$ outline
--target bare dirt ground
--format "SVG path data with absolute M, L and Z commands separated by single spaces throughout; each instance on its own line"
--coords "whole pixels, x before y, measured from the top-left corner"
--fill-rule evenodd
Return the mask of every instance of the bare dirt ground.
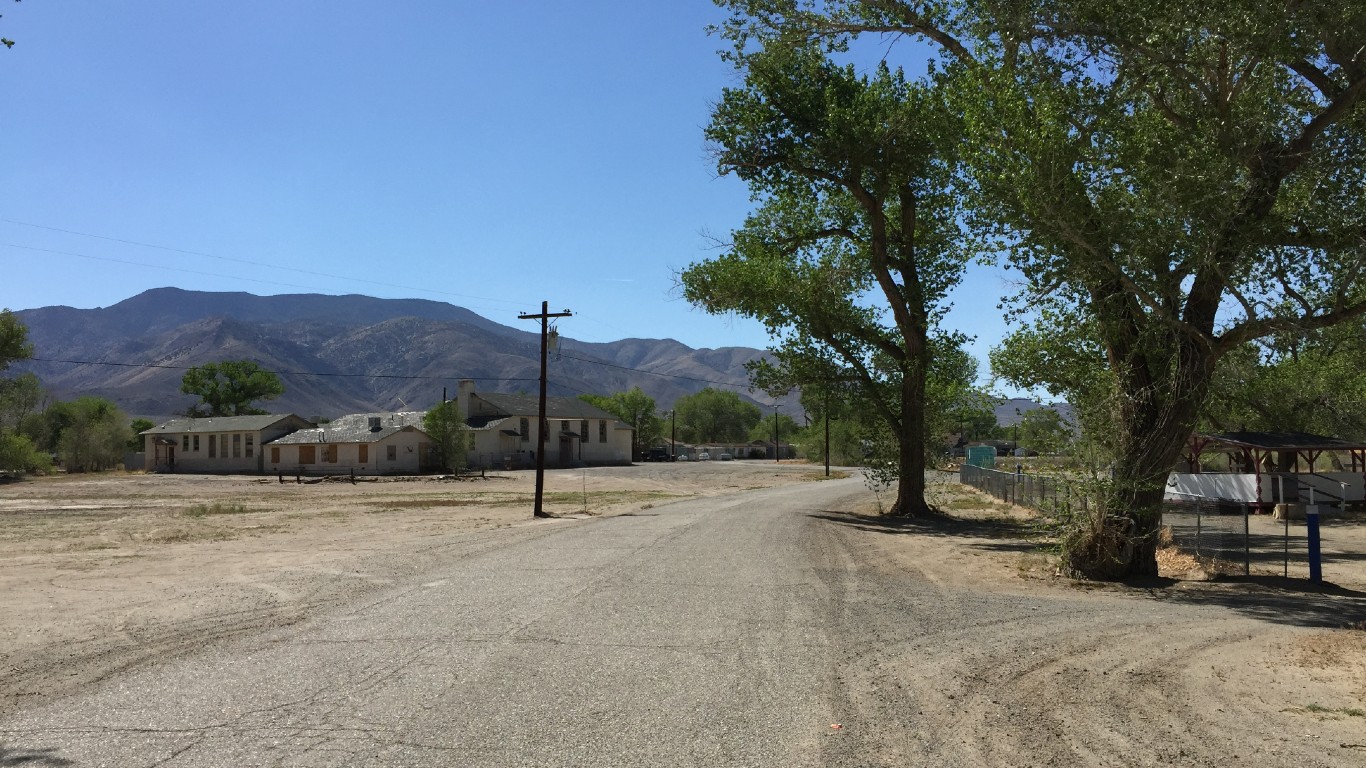
M 1175 578 L 1137 586 L 1091 585 L 1056 578 L 1032 515 L 952 483 L 937 482 L 929 495 L 948 515 L 918 522 L 879 517 L 872 493 L 857 494 L 826 516 L 847 544 L 846 567 L 868 574 L 866 593 L 850 595 L 849 618 L 884 640 L 874 649 L 851 649 L 838 671 L 845 720 L 838 732 L 864 765 L 1366 765 L 1366 559 L 1346 559 L 1328 573 L 1336 587 L 1313 591 L 1303 582 L 1265 578 L 1207 581 L 1183 572 L 1191 564 L 1172 555 Z M 532 472 L 459 480 L 427 479 L 279 484 L 274 477 L 125 475 L 77 476 L 0 484 L 0 716 L 61 696 L 150 659 L 180 653 L 221 638 L 286 624 L 426 569 L 439 560 L 575 521 L 531 520 Z M 716 462 L 547 472 L 547 509 L 568 518 L 628 513 L 682 498 L 821 479 L 821 469 L 811 466 Z M 1345 527 L 1334 543 L 1342 552 L 1366 553 L 1366 526 Z M 877 737 L 859 731 L 859 723 L 879 723 Z

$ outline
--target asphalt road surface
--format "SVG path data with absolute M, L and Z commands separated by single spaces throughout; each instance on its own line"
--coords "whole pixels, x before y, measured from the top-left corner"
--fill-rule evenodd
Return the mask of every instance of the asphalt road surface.
M 0 722 L 0 764 L 104 766 L 793 766 L 825 764 L 832 727 L 832 672 L 840 580 L 846 577 L 829 546 L 830 526 L 810 517 L 833 499 L 863 489 L 859 479 L 794 485 L 666 505 L 629 515 L 588 521 L 553 521 L 489 535 L 422 577 L 288 626 L 237 639 L 115 676 L 90 690 Z

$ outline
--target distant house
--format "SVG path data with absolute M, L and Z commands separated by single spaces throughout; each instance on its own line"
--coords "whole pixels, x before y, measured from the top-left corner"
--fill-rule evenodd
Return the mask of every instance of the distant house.
M 312 425 L 268 442 L 264 467 L 271 472 L 322 474 L 341 473 L 374 474 L 413 474 L 435 468 L 432 456 L 433 439 L 421 428 L 424 411 L 351 414 L 321 425 Z
M 468 454 L 468 464 L 473 467 L 512 468 L 534 466 L 537 447 L 538 398 L 534 396 L 475 392 L 473 380 L 463 380 L 459 383 L 458 406 L 473 434 L 473 445 Z M 549 427 L 546 443 L 546 467 L 566 467 L 631 463 L 633 429 L 608 412 L 575 398 L 563 397 L 547 397 L 546 417 Z
M 269 415 L 174 419 L 140 433 L 144 440 L 144 466 L 147 471 L 213 473 L 262 472 L 264 465 L 263 445 L 300 429 L 314 427 L 312 423 L 295 414 Z

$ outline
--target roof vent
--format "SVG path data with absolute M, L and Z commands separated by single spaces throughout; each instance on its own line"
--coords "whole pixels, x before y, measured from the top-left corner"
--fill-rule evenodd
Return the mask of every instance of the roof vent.
M 382 417 L 377 416 L 373 416 L 368 418 L 369 431 L 376 432 L 382 428 Z

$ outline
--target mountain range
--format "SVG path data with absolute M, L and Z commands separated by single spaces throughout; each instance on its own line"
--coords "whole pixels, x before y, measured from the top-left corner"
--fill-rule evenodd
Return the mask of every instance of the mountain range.
M 158 419 L 184 412 L 196 399 L 179 391 L 185 368 L 221 360 L 248 359 L 279 373 L 286 389 L 282 398 L 259 404 L 273 412 L 332 418 L 348 413 L 426 408 L 440 401 L 444 387 L 453 396 L 459 379 L 474 378 L 479 391 L 536 393 L 539 373 L 539 329 L 525 330 L 498 324 L 461 307 L 436 301 L 308 294 L 261 296 L 237 292 L 203 292 L 159 287 L 105 308 L 85 309 L 57 306 L 15 311 L 28 328 L 36 358 L 11 368 L 35 372 L 54 396 L 99 395 L 113 400 L 131 415 Z M 710 386 L 732 390 L 757 403 L 772 403 L 751 396 L 744 364 L 762 357 L 765 351 L 746 347 L 695 349 L 673 340 L 628 339 L 607 343 L 585 343 L 562 337 L 547 369 L 550 395 L 609 394 L 639 386 L 665 411 L 680 397 Z M 795 396 L 787 410 L 796 413 Z

